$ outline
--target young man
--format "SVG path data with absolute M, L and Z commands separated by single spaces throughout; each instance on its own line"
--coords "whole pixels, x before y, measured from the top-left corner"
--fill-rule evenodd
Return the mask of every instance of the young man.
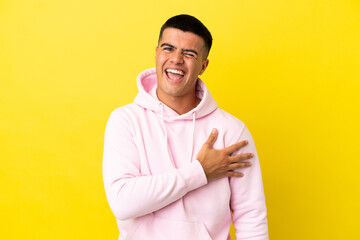
M 156 69 L 149 69 L 139 75 L 137 81 L 139 92 L 134 103 L 119 108 L 112 112 L 106 127 L 103 166 L 103 172 L 106 195 L 110 206 L 116 218 L 120 234 L 119 239 L 148 239 L 153 240 L 186 239 L 211 239 L 222 240 L 231 239 L 229 233 L 231 220 L 235 228 L 237 239 L 268 239 L 265 199 L 259 162 L 254 143 L 250 133 L 242 122 L 219 108 L 202 81 L 198 78 L 206 69 L 209 62 L 207 58 L 212 42 L 211 34 L 200 21 L 190 15 L 179 15 L 169 19 L 162 27 L 156 52 Z

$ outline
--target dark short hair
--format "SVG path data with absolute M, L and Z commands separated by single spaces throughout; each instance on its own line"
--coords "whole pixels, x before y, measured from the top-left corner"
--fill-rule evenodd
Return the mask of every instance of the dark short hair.
M 185 32 L 191 32 L 199 36 L 204 40 L 207 52 L 207 56 L 212 46 L 212 38 L 211 34 L 207 28 L 196 18 L 192 16 L 184 14 L 180 14 L 182 15 L 177 15 L 173 17 L 172 17 L 165 22 L 161 28 L 159 38 L 158 42 L 159 41 L 160 42 L 163 33 L 166 28 L 174 28 L 179 29 Z

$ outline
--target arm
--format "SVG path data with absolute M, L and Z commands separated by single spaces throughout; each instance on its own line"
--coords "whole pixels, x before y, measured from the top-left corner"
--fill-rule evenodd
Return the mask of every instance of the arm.
M 124 220 L 148 214 L 166 206 L 182 197 L 188 192 L 206 184 L 207 180 L 203 170 L 199 162 L 195 161 L 184 167 L 162 174 L 150 176 L 142 176 L 140 169 L 139 155 L 133 137 L 130 125 L 126 118 L 117 113 L 112 113 L 107 124 L 105 132 L 105 139 L 103 161 L 103 175 L 106 195 L 111 209 L 118 220 Z
M 240 150 L 238 153 L 249 152 L 254 153 L 254 157 L 249 160 L 252 164 L 251 167 L 243 170 L 244 176 L 243 178 L 230 178 L 231 193 L 231 199 L 230 206 L 233 213 L 233 224 L 236 230 L 236 238 L 239 240 L 245 239 L 260 240 L 268 240 L 267 214 L 266 211 L 265 199 L 262 181 L 261 171 L 258 157 L 253 139 L 248 129 L 245 126 L 238 140 L 248 140 L 248 145 Z
M 216 139 L 218 134 L 216 130 L 212 132 L 199 153 L 197 160 L 181 168 L 157 175 L 143 176 L 140 171 L 140 167 L 139 154 L 133 137 L 132 130 L 127 118 L 117 112 L 111 114 L 105 130 L 105 139 L 103 161 L 103 175 L 106 195 L 111 209 L 118 220 L 124 220 L 145 215 L 162 208 L 181 198 L 187 193 L 204 185 L 211 180 L 224 177 L 242 177 L 243 173 L 235 172 L 232 170 L 249 166 L 247 163 L 241 163 L 237 162 L 252 157 L 248 154 L 240 154 L 236 156 L 229 156 L 230 154 L 239 149 L 247 143 L 243 141 L 230 146 L 224 149 L 218 150 L 213 149 L 212 146 Z

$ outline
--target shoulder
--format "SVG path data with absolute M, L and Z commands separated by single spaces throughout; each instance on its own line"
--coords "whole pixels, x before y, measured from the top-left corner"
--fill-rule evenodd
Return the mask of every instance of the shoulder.
M 141 112 L 142 108 L 138 106 L 138 105 L 134 103 L 131 103 L 117 108 L 112 111 L 109 117 L 107 124 L 107 126 L 116 125 L 131 126 L 134 119 L 138 117 L 136 116 Z
M 217 128 L 222 137 L 223 137 L 225 145 L 229 145 L 237 142 L 243 140 L 247 140 L 251 139 L 251 135 L 249 131 L 244 122 L 243 122 L 239 119 L 231 114 L 219 108 L 214 112 L 214 114 Z
M 231 129 L 229 130 L 241 131 L 246 127 L 244 123 L 242 121 L 231 114 L 219 108 L 216 111 L 217 118 L 223 123 L 224 127 Z
M 123 106 L 121 106 L 113 110 L 110 115 L 110 118 L 122 118 L 126 119 L 130 118 L 134 115 L 140 114 L 139 113 L 142 108 L 138 105 L 134 103 L 131 103 Z

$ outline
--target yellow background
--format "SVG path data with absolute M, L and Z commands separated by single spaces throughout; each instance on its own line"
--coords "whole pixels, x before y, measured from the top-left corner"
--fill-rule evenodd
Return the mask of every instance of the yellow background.
M 164 21 L 175 14 L 186 13 L 196 16 L 210 29 L 214 38 L 209 67 L 202 77 L 221 107 L 245 122 L 255 138 L 261 163 L 267 203 L 270 238 L 275 240 L 320 239 L 360 239 L 359 149 L 360 37 L 360 2 L 356 0 L 236 0 L 203 1 L 185 0 L 181 1 L 57 0 L 1 0 L 0 5 L 0 205 L 1 212 L 0 239 L 117 239 L 118 233 L 115 221 L 106 201 L 102 181 L 102 157 L 104 128 L 110 112 L 117 107 L 132 102 L 137 92 L 136 77 L 139 72 L 154 65 L 154 56 L 159 30 Z

